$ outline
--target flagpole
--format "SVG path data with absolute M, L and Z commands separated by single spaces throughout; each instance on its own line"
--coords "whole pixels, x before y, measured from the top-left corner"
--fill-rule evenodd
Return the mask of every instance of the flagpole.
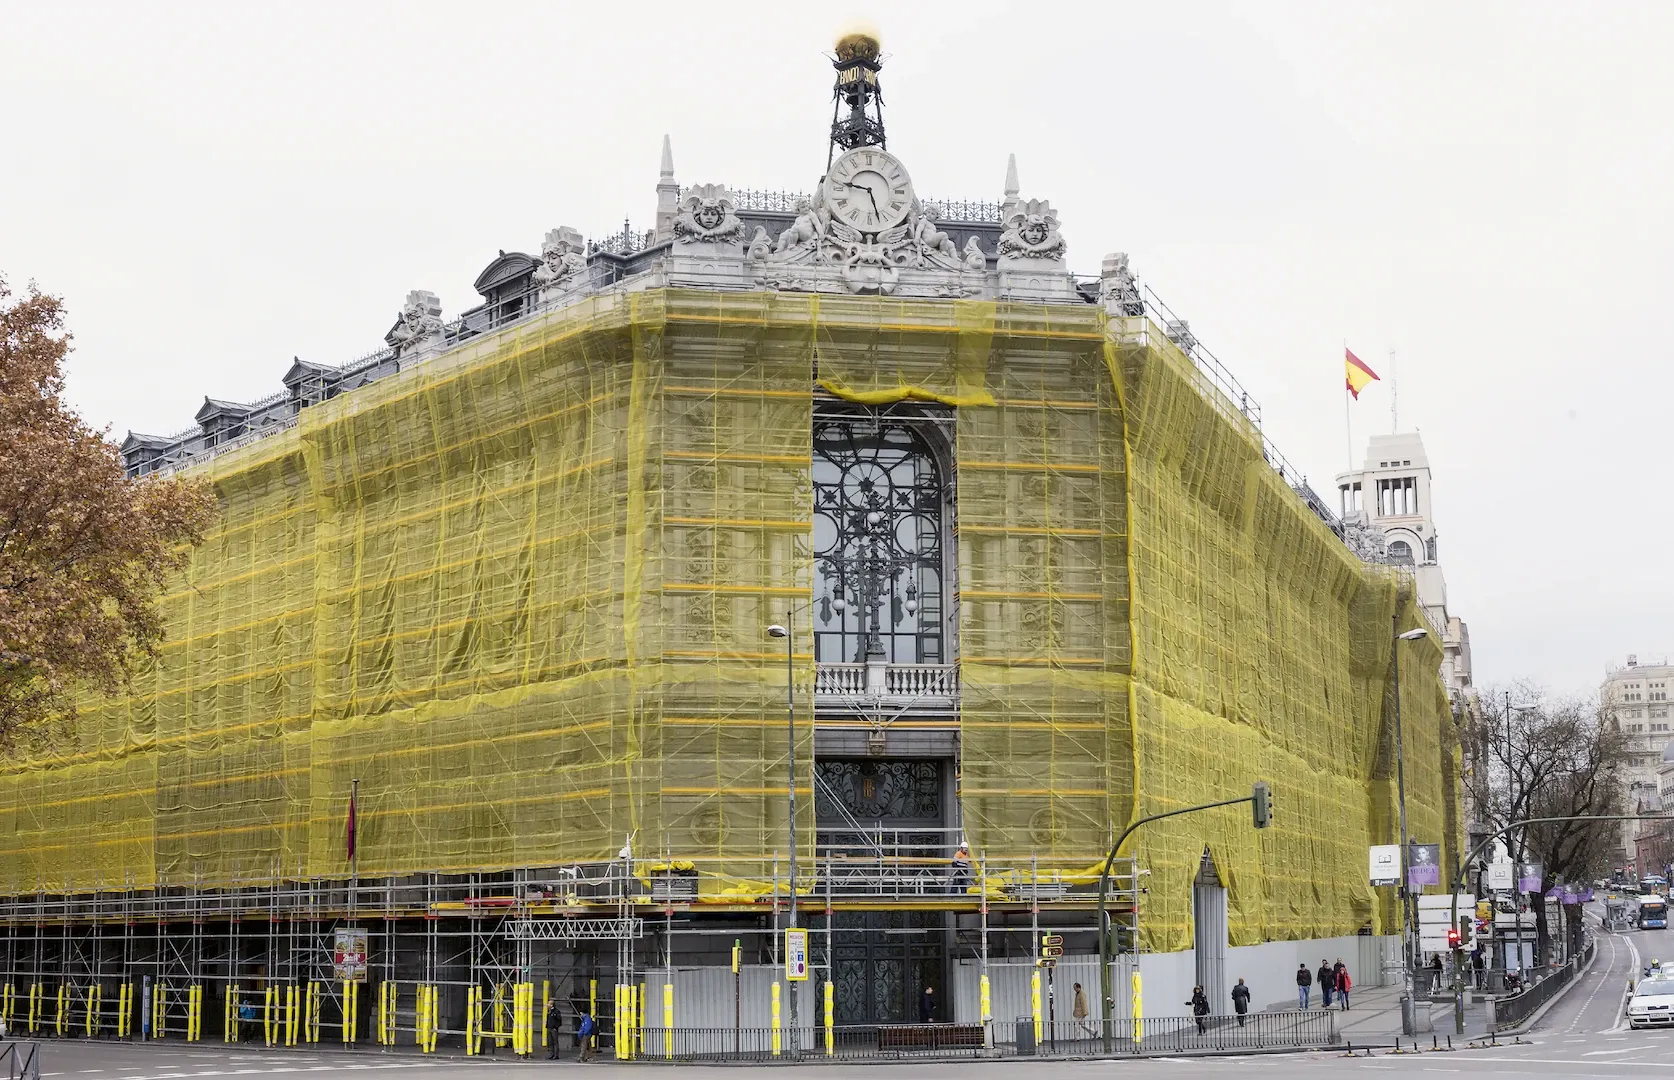
M 1348 456 L 1348 472 L 1355 471 L 1352 433 L 1352 418 L 1351 397 L 1348 381 L 1345 376 L 1344 385 L 1345 417 L 1345 431 Z M 1348 354 L 1345 337 L 1343 345 L 1345 361 Z
M 351 878 L 350 885 L 349 908 L 350 923 L 354 923 L 358 896 L 358 816 L 358 778 L 351 778 L 350 823 L 350 848 L 349 855 Z

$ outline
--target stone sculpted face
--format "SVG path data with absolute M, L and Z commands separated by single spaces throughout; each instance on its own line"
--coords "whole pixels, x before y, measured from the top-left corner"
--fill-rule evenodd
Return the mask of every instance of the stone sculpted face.
M 1049 231 L 1045 223 L 1037 219 L 1025 224 L 1020 231 L 1022 239 L 1032 247 L 1044 243 L 1047 238 Z
M 699 226 L 706 230 L 712 230 L 718 227 L 724 219 L 724 215 L 720 207 L 712 203 L 706 203 L 698 209 L 694 217 Z

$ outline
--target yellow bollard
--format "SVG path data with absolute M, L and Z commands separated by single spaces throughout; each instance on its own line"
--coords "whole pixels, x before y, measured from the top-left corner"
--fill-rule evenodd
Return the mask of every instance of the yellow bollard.
M 781 1055 L 782 1045 L 781 1022 L 781 984 L 777 981 L 773 981 L 771 991 L 771 1054 L 776 1057 Z
M 263 1044 L 268 1047 L 272 1047 L 275 1041 L 276 1029 L 275 1017 L 276 995 L 276 988 L 269 985 L 263 988 L 262 1011 L 262 1026 Z
M 548 1038 L 544 1020 L 550 1008 L 550 980 L 543 979 L 541 985 L 540 1026 L 541 1036 L 541 1048 L 545 1050 L 548 1046 Z
M 465 1039 L 467 1056 L 474 1056 L 476 1052 L 475 1032 L 477 1027 L 477 1010 L 480 987 L 472 986 L 467 988 L 466 1009 L 466 1026 Z
M 827 980 L 823 985 L 823 1013 L 826 1056 L 834 1056 L 834 984 Z
M 1143 1010 L 1142 1005 L 1142 986 L 1140 973 L 1137 969 L 1132 972 L 1131 979 L 1132 1011 L 1133 1025 L 1133 1040 L 1136 1047 L 1140 1044 L 1143 1036 L 1142 1029 Z
M 985 1026 L 992 1021 L 991 996 L 991 988 L 990 977 L 984 973 L 980 978 L 979 988 L 980 1004 L 980 1015 L 981 1021 Z
M 672 982 L 664 982 L 663 987 L 663 1008 L 664 1044 L 665 1058 L 673 1058 L 674 998 L 674 986 Z
M 30 987 L 28 1021 L 28 1031 L 32 1034 L 36 1032 L 39 1001 L 39 983 L 32 983 Z
M 119 986 L 116 1032 L 117 1038 L 124 1038 L 128 1035 L 129 1015 L 131 1004 L 131 984 L 122 982 Z M 5 1003 L 8 1025 L 10 1004 L 8 994 L 8 999 Z M 6 990 L 10 990 L 9 985 Z
M 597 1004 L 597 994 L 598 982 L 596 978 L 589 981 L 589 1014 L 597 1017 L 598 1013 Z
M 189 1027 L 188 1042 L 195 1042 L 201 1041 L 202 1027 L 202 993 L 203 987 L 199 985 L 193 985 L 188 988 Z
M 427 1051 L 428 1020 L 428 1003 L 427 994 L 428 988 L 423 984 L 419 984 L 416 991 L 415 1010 L 415 1041 L 422 1053 Z
M 298 1040 L 298 1013 L 300 990 L 295 983 L 287 983 L 285 989 L 283 1021 L 283 1045 L 295 1047 Z M 275 998 L 275 1008 L 279 1007 L 277 992 Z
M 616 986 L 616 1024 L 616 1058 L 622 1062 L 628 1061 L 628 989 L 620 983 Z
M 57 989 L 56 1003 L 55 1028 L 56 1035 L 61 1038 L 64 1036 L 68 1012 L 67 1003 L 68 988 L 67 984 L 61 982 Z
M 352 981 L 344 979 L 342 985 L 340 1019 L 340 1041 L 347 1046 L 352 1040 Z
M 154 1040 L 163 1038 L 165 1034 L 166 1008 L 165 1002 L 166 986 L 160 981 L 154 985 L 152 1000 L 152 1036 Z
M 429 1011 L 428 1032 L 429 1036 L 428 1051 L 435 1052 L 439 1031 L 439 988 L 432 984 L 429 995 Z
M 237 1041 L 236 1037 L 237 1033 L 234 1026 L 235 1004 L 238 992 L 236 984 L 230 985 L 227 992 L 224 996 L 223 1011 L 223 1043 L 233 1043 Z
M 1036 1046 L 1040 1046 L 1043 1036 L 1043 1020 L 1041 978 L 1038 968 L 1031 973 L 1031 989 L 1030 994 L 1031 1008 Z

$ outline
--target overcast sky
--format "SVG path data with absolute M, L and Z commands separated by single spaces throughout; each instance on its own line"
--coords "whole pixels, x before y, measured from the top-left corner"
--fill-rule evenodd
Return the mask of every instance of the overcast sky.
M 1610 665 L 1674 653 L 1674 499 L 1664 497 L 1674 397 L 1669 357 L 1674 4 L 1421 4 L 761 4 L 93 3 L 0 2 L 0 85 L 9 132 L 0 166 L 0 271 L 65 297 L 77 339 L 70 394 L 91 421 L 165 434 L 188 427 L 204 395 L 243 401 L 274 392 L 292 356 L 339 365 L 377 347 L 409 288 L 435 290 L 450 317 L 477 300 L 469 284 L 499 249 L 536 252 L 545 230 L 566 223 L 594 236 L 652 222 L 660 138 L 671 134 L 679 181 L 809 191 L 824 166 L 832 72 L 823 54 L 849 18 L 870 19 L 883 34 L 888 139 L 923 194 L 998 199 L 1008 151 L 1017 153 L 1024 196 L 1049 199 L 1060 212 L 1072 269 L 1096 274 L 1103 253 L 1118 249 L 1262 403 L 1269 435 L 1326 495 L 1345 462 L 1342 342 L 1386 377 L 1353 406 L 1355 440 L 1390 428 L 1390 349 L 1397 350 L 1401 427 L 1421 430 L 1435 471 L 1436 513 L 1452 611 L 1470 622 L 1478 682 L 1530 677 L 1562 691 L 1590 690 Z

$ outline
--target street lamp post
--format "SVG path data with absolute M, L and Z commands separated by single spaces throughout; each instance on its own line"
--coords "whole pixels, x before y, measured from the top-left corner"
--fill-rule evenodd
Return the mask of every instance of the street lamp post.
M 1394 711 L 1396 754 L 1398 810 L 1401 845 L 1401 867 L 1402 877 L 1400 892 L 1403 899 L 1403 943 L 1405 975 L 1405 993 L 1402 1000 L 1403 1034 L 1415 1035 L 1414 1013 L 1416 996 L 1415 968 L 1412 933 L 1412 895 L 1409 860 L 1409 837 L 1405 801 L 1403 744 L 1399 679 L 1399 643 L 1426 637 L 1428 632 L 1421 627 L 1403 632 L 1399 631 L 1399 614 L 1392 617 Z
M 795 722 L 794 715 L 794 655 L 792 629 L 792 613 L 787 611 L 786 623 L 769 625 L 768 633 L 771 637 L 784 639 L 786 643 L 787 699 L 787 726 L 789 865 L 789 897 L 788 924 L 791 929 L 798 928 L 797 883 L 798 855 L 797 851 Z M 800 1049 L 800 1041 L 797 1033 L 798 1015 L 797 1001 L 799 988 L 792 985 L 789 990 L 790 1026 L 794 1048 Z

